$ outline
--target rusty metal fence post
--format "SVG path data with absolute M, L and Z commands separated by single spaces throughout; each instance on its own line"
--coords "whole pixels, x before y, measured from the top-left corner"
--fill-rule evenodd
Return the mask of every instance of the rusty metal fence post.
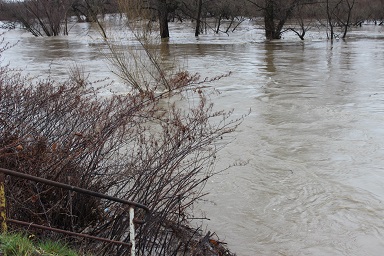
M 5 187 L 4 183 L 5 181 L 5 177 L 4 173 L 0 172 L 0 219 L 1 233 L 3 233 L 3 234 L 7 232 L 6 213 L 6 204 L 5 191 Z

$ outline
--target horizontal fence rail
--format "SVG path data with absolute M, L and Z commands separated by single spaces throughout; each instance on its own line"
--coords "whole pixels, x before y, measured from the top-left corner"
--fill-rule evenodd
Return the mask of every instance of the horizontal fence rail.
M 11 223 L 49 230 L 70 235 L 94 239 L 96 240 L 118 244 L 132 247 L 131 248 L 131 255 L 134 256 L 135 254 L 135 234 L 134 223 L 141 224 L 145 223 L 150 217 L 150 209 L 146 206 L 142 204 L 135 202 L 107 195 L 97 192 L 66 184 L 38 177 L 23 173 L 18 172 L 3 168 L 0 168 L 0 190 L 0 215 L 1 227 L 3 231 L 6 230 L 5 220 Z M 92 236 L 85 234 L 73 232 L 69 231 L 35 224 L 11 219 L 7 219 L 5 215 L 5 204 L 4 183 L 4 175 L 8 175 L 37 182 L 42 183 L 56 187 L 92 196 L 109 200 L 128 205 L 129 207 L 130 231 L 130 243 L 127 243 L 119 241 L 111 240 L 104 238 Z M 142 209 L 145 211 L 145 215 L 144 219 L 134 219 L 134 207 Z
M 132 243 L 127 243 L 119 241 L 112 240 L 100 237 L 93 236 L 86 234 L 73 232 L 65 230 L 50 227 L 36 224 L 7 218 L 6 220 L 7 222 L 25 226 L 41 229 L 43 229 L 59 233 L 61 233 L 72 236 L 76 236 L 100 241 L 105 242 L 111 243 L 118 244 L 130 247 L 132 246 Z

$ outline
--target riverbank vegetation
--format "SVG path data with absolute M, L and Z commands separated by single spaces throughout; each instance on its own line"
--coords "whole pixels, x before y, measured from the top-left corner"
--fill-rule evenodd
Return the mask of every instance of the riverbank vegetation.
M 266 39 L 280 39 L 285 32 L 294 31 L 300 39 L 304 39 L 307 31 L 314 27 L 321 27 L 326 29 L 328 38 L 345 38 L 349 29 L 354 26 L 360 26 L 365 22 L 370 22 L 380 25 L 384 23 L 384 3 L 380 0 L 327 0 L 323 1 L 311 0 L 230 0 L 221 1 L 189 0 L 153 0 L 147 1 L 131 0 L 127 1 L 113 0 L 106 1 L 100 0 L 67 0 L 58 2 L 46 0 L 7 1 L 3 0 L 0 3 L 0 14 L 1 20 L 6 21 L 4 27 L 12 28 L 19 24 L 35 36 L 46 36 L 67 35 L 70 28 L 68 24 L 74 20 L 78 22 L 95 22 L 104 31 L 105 27 L 104 20 L 106 14 L 117 14 L 121 18 L 134 11 L 138 15 L 134 18 L 146 19 L 149 24 L 154 22 L 158 23 L 158 29 L 161 39 L 170 37 L 168 22 L 182 22 L 188 19 L 194 21 L 195 29 L 191 30 L 191 34 L 197 36 L 202 33 L 233 33 L 240 24 L 247 19 L 255 19 L 258 26 L 264 27 Z
M 217 152 L 228 143 L 228 135 L 233 132 L 240 123 L 241 119 L 231 119 L 231 112 L 216 111 L 209 99 L 209 93 L 205 87 L 210 80 L 200 81 L 198 76 L 184 71 L 169 75 L 159 71 L 159 76 L 148 85 L 145 80 L 135 80 L 138 87 L 132 86 L 129 94 L 101 96 L 100 90 L 112 85 L 107 81 L 93 81 L 78 68 L 74 68 L 69 79 L 65 81 L 56 81 L 51 78 L 38 79 L 25 76 L 3 65 L 0 70 L 0 167 L 9 169 L 95 191 L 146 205 L 151 211 L 151 217 L 142 225 L 136 224 L 136 246 L 138 255 L 232 255 L 216 235 L 192 224 L 192 220 L 205 218 L 194 213 L 194 205 L 206 195 L 203 189 L 208 179 L 220 171 L 214 168 Z M 117 203 L 75 193 L 12 177 L 6 177 L 7 213 L 10 218 L 129 243 L 129 220 L 126 208 Z M 130 249 L 123 245 L 117 245 L 73 238 L 67 238 L 69 245 L 99 255 L 128 255 Z M 36 236 L 55 240 L 60 236 L 49 231 L 30 229 Z M 138 209 L 135 214 L 137 219 L 143 219 L 145 214 Z M 128 68 L 128 72 L 134 72 L 124 62 L 118 62 L 121 68 Z M 11 231 L 24 230 L 20 227 L 11 226 Z M 156 64 L 154 58 L 151 63 Z

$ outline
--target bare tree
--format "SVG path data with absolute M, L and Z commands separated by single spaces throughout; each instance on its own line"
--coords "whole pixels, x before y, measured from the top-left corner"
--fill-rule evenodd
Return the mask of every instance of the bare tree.
M 263 12 L 264 19 L 264 23 L 265 35 L 268 40 L 276 39 L 280 39 L 282 34 L 284 31 L 284 26 L 287 21 L 291 19 L 294 13 L 295 9 L 301 5 L 309 3 L 305 0 L 289 0 L 285 1 L 281 0 L 267 0 L 261 1 L 247 0 L 251 3 L 259 10 Z
M 244 16 L 246 12 L 242 7 L 245 5 L 240 1 L 230 1 L 226 0 L 228 1 L 213 2 L 206 7 L 215 19 L 215 23 L 214 30 L 215 33 L 223 32 L 228 34 L 229 30 L 233 32 L 245 19 Z M 224 25 L 225 20 L 226 25 L 222 30 L 222 25 Z
M 15 21 L 20 23 L 31 33 L 36 36 L 47 36 L 68 35 L 68 18 L 72 15 L 77 15 L 78 21 L 97 22 L 104 35 L 105 32 L 103 27 L 100 22 L 98 16 L 107 12 L 117 12 L 116 4 L 114 0 L 107 1 L 101 0 L 62 0 L 58 1 L 52 0 L 28 0 L 22 1 L 8 2 L 2 6 L 1 10 L 8 14 L 4 18 L 10 21 Z
M 73 0 L 73 2 L 71 6 L 73 11 L 78 18 L 79 23 L 80 22 L 96 22 L 98 19 L 98 15 L 102 15 L 103 16 L 108 12 L 116 12 L 118 11 L 116 2 L 112 0 L 106 1 L 108 0 Z
M 57 1 L 45 0 L 27 0 L 29 1 L 18 2 L 9 10 L 16 19 L 23 24 L 26 29 L 36 36 L 56 36 L 60 34 L 68 35 L 67 19 L 71 4 L 70 0 Z
M 328 37 L 332 40 L 339 37 L 339 35 L 334 33 L 336 28 L 341 28 L 342 38 L 346 37 L 349 27 L 351 26 L 352 20 L 353 9 L 355 5 L 356 1 L 354 0 L 326 0 L 325 5 L 326 14 L 327 20 L 327 25 L 329 33 Z
M 292 31 L 302 40 L 304 40 L 307 32 L 308 31 L 313 27 L 316 20 L 317 10 L 316 12 L 317 3 L 313 2 L 315 3 L 309 3 L 300 5 L 295 8 L 295 11 L 292 18 L 291 23 L 293 23 L 286 27 L 288 29 Z
M 352 18 L 352 12 L 356 2 L 355 0 L 345 0 L 346 10 L 346 17 L 345 19 L 340 21 L 342 25 L 344 28 L 344 30 L 342 38 L 346 38 L 347 33 L 348 31 L 348 29 L 351 25 Z
M 119 1 L 119 5 L 121 12 L 127 15 L 127 17 L 133 21 L 136 19 L 146 19 L 149 24 L 155 20 L 159 21 L 159 34 L 162 39 L 169 38 L 169 27 L 168 25 L 170 14 L 176 10 L 179 2 L 172 0 L 150 0 L 146 1 L 134 0 L 129 1 Z
M 367 6 L 369 7 L 372 19 L 375 23 L 376 24 L 383 25 L 384 23 L 384 1 L 382 0 L 379 0 L 375 1 L 371 1 L 367 2 L 365 6 L 367 7 Z

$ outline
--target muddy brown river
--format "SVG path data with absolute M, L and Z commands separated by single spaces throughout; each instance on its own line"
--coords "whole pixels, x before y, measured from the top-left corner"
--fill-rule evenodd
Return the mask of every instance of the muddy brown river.
M 171 24 L 171 40 L 159 47 L 163 61 L 209 77 L 232 72 L 231 76 L 210 84 L 222 93 L 211 97 L 217 109 L 235 109 L 234 118 L 252 111 L 232 137 L 232 143 L 218 154 L 217 170 L 222 169 L 233 163 L 238 164 L 212 179 L 206 187 L 210 194 L 196 211 L 204 210 L 211 220 L 203 223 L 204 228 L 215 232 L 240 256 L 265 255 L 318 255 L 379 256 L 384 254 L 384 35 L 384 27 L 366 25 L 349 33 L 348 40 L 327 41 L 325 32 L 319 31 L 312 32 L 304 42 L 288 34 L 280 41 L 264 42 L 262 31 L 249 22 L 230 35 L 203 35 L 197 40 L 193 35 L 192 24 Z M 108 76 L 114 79 L 99 49 L 102 40 L 86 23 L 73 26 L 69 37 L 35 38 L 20 30 L 11 31 L 5 34 L 6 41 L 19 43 L 3 54 L 3 63 L 10 62 L 11 67 L 19 68 L 34 76 L 66 78 L 69 67 L 75 64 L 80 66 L 95 79 Z M 112 90 L 124 92 L 127 88 L 118 82 Z

